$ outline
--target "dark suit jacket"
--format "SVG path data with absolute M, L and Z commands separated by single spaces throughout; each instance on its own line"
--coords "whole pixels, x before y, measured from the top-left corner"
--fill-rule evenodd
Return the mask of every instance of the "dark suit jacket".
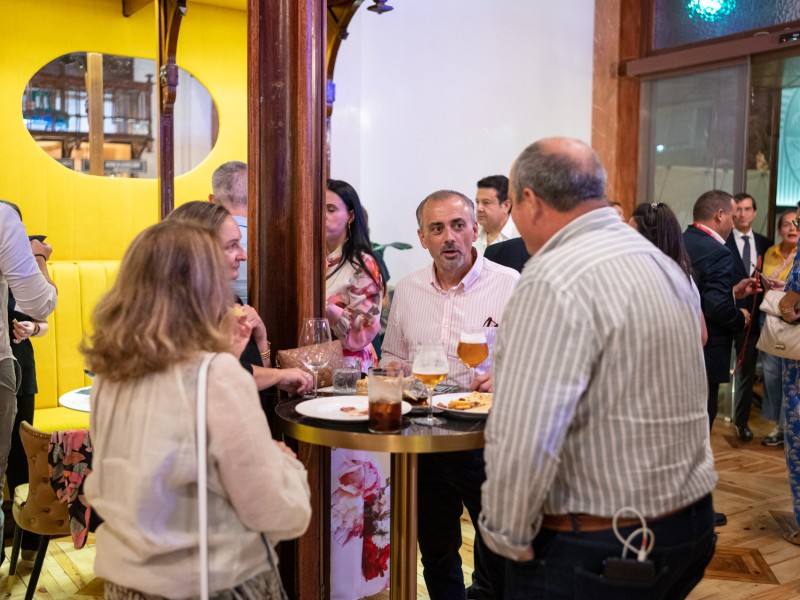
M 726 244 L 731 251 L 733 258 L 733 269 L 734 284 L 749 276 L 742 259 L 736 244 L 733 231 L 726 240 Z M 763 259 L 765 252 L 772 244 L 767 237 L 752 231 L 753 242 L 751 246 L 751 256 L 756 258 L 756 264 L 760 264 L 759 258 Z M 756 313 L 763 297 L 763 292 L 755 300 L 755 311 L 753 310 L 754 302 L 753 295 L 736 301 L 737 307 L 744 308 L 752 313 Z M 753 320 L 753 325 L 754 331 L 759 330 L 759 320 L 756 316 Z
M 484 252 L 484 257 L 494 262 L 521 272 L 525 264 L 530 257 L 522 238 L 514 238 L 508 240 L 489 245 Z
M 708 332 L 708 341 L 704 348 L 704 354 L 708 379 L 712 383 L 723 383 L 729 381 L 729 375 L 733 335 L 743 329 L 745 324 L 744 316 L 735 304 L 732 291 L 734 283 L 734 257 L 728 247 L 720 243 L 702 230 L 690 225 L 683 235 L 686 248 L 692 263 L 692 275 L 700 293 L 702 309 Z

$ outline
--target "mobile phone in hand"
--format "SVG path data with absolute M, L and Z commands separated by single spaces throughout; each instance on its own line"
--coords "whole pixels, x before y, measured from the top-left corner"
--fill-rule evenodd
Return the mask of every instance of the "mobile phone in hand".
M 41 243 L 45 242 L 43 241 L 48 237 L 45 235 L 29 235 L 29 241 L 33 241 L 35 240 L 40 242 Z

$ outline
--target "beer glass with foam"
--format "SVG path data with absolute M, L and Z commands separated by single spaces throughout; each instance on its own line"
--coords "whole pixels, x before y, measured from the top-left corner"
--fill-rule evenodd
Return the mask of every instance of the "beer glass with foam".
M 457 348 L 457 354 L 460 360 L 469 368 L 470 378 L 470 385 L 475 377 L 475 371 L 476 367 L 486 360 L 489 355 L 489 351 L 485 329 L 481 327 L 467 328 L 461 331 Z

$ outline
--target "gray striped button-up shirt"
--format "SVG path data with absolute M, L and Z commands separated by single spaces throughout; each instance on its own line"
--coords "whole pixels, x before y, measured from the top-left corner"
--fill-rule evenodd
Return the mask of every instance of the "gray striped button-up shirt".
M 603 208 L 584 214 L 556 233 L 528 263 L 505 312 L 495 354 L 495 401 L 486 429 L 486 471 L 480 527 L 487 545 L 499 554 L 515 559 L 523 556 L 536 534 L 543 514 L 583 513 L 610 517 L 622 506 L 633 506 L 649 518 L 676 510 L 706 496 L 716 484 L 706 408 L 707 391 L 699 322 L 699 301 L 687 277 L 674 262 L 628 225 L 620 222 L 615 210 Z

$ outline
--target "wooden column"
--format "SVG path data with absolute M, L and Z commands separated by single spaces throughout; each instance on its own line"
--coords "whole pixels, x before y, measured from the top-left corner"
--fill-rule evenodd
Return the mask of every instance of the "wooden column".
M 322 315 L 324 303 L 325 240 L 324 231 L 325 152 L 324 147 L 325 109 L 325 0 L 248 0 L 248 164 L 249 278 L 253 303 L 268 325 L 273 351 L 296 346 L 301 318 Z M 296 543 L 293 553 L 281 552 L 281 571 L 290 597 L 310 600 L 327 597 L 327 583 L 322 572 L 324 471 L 318 449 L 301 444 L 298 454 L 308 468 L 314 514 L 308 532 Z
M 160 216 L 163 220 L 172 210 L 174 205 L 174 105 L 178 83 L 178 68 L 176 64 L 176 56 L 178 35 L 182 18 L 186 13 L 186 0 L 155 0 L 158 40 L 157 68 L 159 75 L 159 154 L 158 167 L 160 198 Z
M 599 155 L 608 173 L 607 192 L 609 199 L 621 202 L 626 215 L 630 215 L 637 202 L 639 131 L 639 78 L 620 75 L 620 63 L 641 57 L 642 39 L 641 19 L 644 13 L 641 0 L 597 0 L 595 7 L 595 27 L 592 132 L 592 145 Z
M 103 87 L 103 55 L 95 52 L 87 52 L 86 81 L 89 129 L 89 174 L 102 176 L 104 172 L 104 124 Z

